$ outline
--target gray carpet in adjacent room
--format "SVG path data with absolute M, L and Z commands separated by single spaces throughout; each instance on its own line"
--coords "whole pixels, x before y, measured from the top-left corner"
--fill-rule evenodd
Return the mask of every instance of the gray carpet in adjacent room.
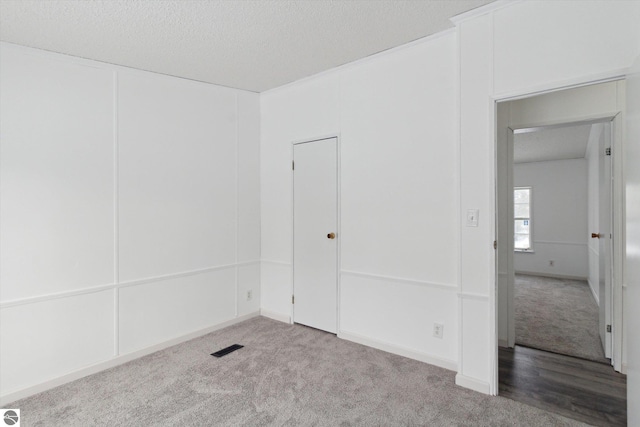
M 406 426 L 415 425 L 438 426 L 514 426 L 571 426 L 583 424 L 505 398 L 488 396 L 454 385 L 454 372 L 339 339 L 333 335 L 299 325 L 290 325 L 260 317 L 244 322 L 11 404 L 7 406 L 21 408 L 23 426 L 50 425 L 80 426 L 101 425 L 153 426 L 158 425 L 210 426 L 310 425 L 321 426 Z M 242 349 L 218 359 L 208 354 L 235 343 L 246 345 Z
M 586 281 L 551 278 L 517 274 L 515 281 L 515 331 L 517 344 L 605 363 L 609 363 L 604 354 L 599 335 L 598 307 Z

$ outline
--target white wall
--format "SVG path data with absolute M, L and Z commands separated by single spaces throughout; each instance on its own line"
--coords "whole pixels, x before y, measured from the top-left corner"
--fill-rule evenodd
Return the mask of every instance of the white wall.
M 309 81 L 305 84 L 289 86 L 261 94 L 261 149 L 260 153 L 261 189 L 261 286 L 262 290 L 261 309 L 265 314 L 282 318 L 289 318 L 291 313 L 292 271 L 292 194 L 291 173 L 292 149 L 291 142 L 303 139 L 337 132 L 339 128 L 339 111 L 337 107 L 339 98 L 337 77 L 331 74 Z
M 637 404 L 640 400 L 640 342 L 637 338 L 637 332 L 640 328 L 640 272 L 640 167 L 627 167 L 626 182 L 626 261 L 626 270 L 625 303 L 629 314 L 627 319 L 628 331 L 634 331 L 628 334 L 635 339 L 628 340 L 627 355 L 628 364 L 627 379 L 627 402 L 631 403 L 628 407 L 628 425 L 640 425 L 640 410 Z M 635 61 L 627 81 L 627 114 L 626 127 L 628 143 L 626 147 L 625 158 L 627 165 L 640 165 L 640 55 Z
M 4 401 L 43 387 L 45 383 L 136 352 L 259 311 L 259 97 L 255 94 L 48 53 L 3 43 L 1 47 L 0 94 L 2 130 L 1 140 L 0 285 L 0 393 Z M 246 291 L 253 290 L 253 301 L 246 301 Z
M 578 11 L 572 1 L 511 3 L 496 10 L 480 9 L 457 20 L 457 32 L 391 52 L 261 95 L 261 156 L 257 156 L 258 105 L 257 95 L 2 45 L 2 157 L 0 215 L 2 279 L 0 290 L 2 395 L 117 356 L 123 348 L 135 346 L 136 334 L 148 332 L 158 340 L 222 318 L 253 312 L 259 298 L 247 304 L 241 294 L 261 277 L 262 311 L 286 320 L 291 312 L 291 141 L 341 132 L 343 147 L 343 243 L 342 302 L 343 336 L 453 368 L 458 361 L 457 383 L 483 392 L 496 393 L 494 230 L 494 98 L 525 94 L 622 75 L 640 51 L 640 2 L 582 2 Z M 174 320 L 183 324 L 166 332 L 152 322 L 125 330 L 119 318 L 135 324 L 135 306 L 162 320 L 161 306 L 168 300 L 187 305 L 213 289 L 223 306 L 212 318 L 202 311 Z M 212 154 L 204 136 L 211 128 L 199 119 L 202 107 L 237 124 L 236 134 L 216 115 L 221 134 L 238 139 L 235 149 L 223 141 L 215 153 L 236 165 L 236 192 L 228 192 L 215 181 L 231 177 L 227 162 L 220 171 L 203 167 L 197 156 Z M 167 130 L 123 128 L 132 146 L 119 147 L 119 97 L 142 122 Z M 203 221 L 199 209 L 230 225 L 229 203 L 236 205 L 233 242 L 227 229 Z M 122 200 L 123 224 L 119 225 L 121 179 L 145 193 Z M 144 240 L 157 238 L 137 216 L 138 209 L 155 214 L 149 222 L 158 227 L 159 248 Z M 251 261 L 258 250 L 257 190 L 261 186 L 261 266 Z M 634 263 L 634 206 L 629 206 L 629 266 Z M 480 209 L 479 227 L 465 227 L 462 220 L 467 209 Z M 432 321 L 445 322 L 444 340 L 431 339 Z M 133 172 L 134 162 L 117 154 L 120 148 L 139 160 L 140 174 Z M 234 245 L 226 250 L 207 241 L 213 235 Z M 158 136 L 162 144 L 145 152 L 146 138 Z M 173 134 L 168 118 L 183 126 L 196 126 Z M 152 253 L 131 253 L 119 240 Z M 635 396 L 634 371 L 630 363 L 630 396 Z M 173 158 L 195 162 L 186 172 Z M 229 269 L 235 270 L 236 292 L 231 292 Z M 208 190 L 225 200 L 212 205 Z M 131 95 L 143 74 L 140 97 Z M 192 115 L 172 111 L 174 101 Z M 130 282 L 120 282 L 120 263 Z M 165 146 L 176 137 L 186 145 Z M 183 220 L 184 213 L 193 214 L 193 225 Z M 185 258 L 180 251 L 204 250 Z M 371 231 L 383 233 L 371 245 Z M 193 227 L 205 227 L 197 238 Z M 629 284 L 637 277 L 630 268 Z M 632 174 L 628 194 L 635 189 Z M 261 162 L 259 183 L 255 166 Z M 236 109 L 229 106 L 235 92 Z M 139 257 L 139 264 L 123 257 Z M 171 203 L 170 212 L 158 211 Z M 149 299 L 159 302 L 146 309 Z
M 588 229 L 589 237 L 592 232 L 598 232 L 600 227 L 599 222 L 599 209 L 600 211 L 599 198 L 600 189 L 599 180 L 599 152 L 604 136 L 603 130 L 605 125 L 599 123 L 591 126 L 586 156 L 587 162 L 587 180 L 588 202 Z M 588 278 L 588 282 L 592 292 L 599 305 L 599 243 L 598 239 L 594 239 L 588 238 L 588 265 L 589 269 Z
M 531 92 L 533 88 L 544 89 L 566 83 L 573 84 L 577 79 L 592 80 L 594 76 L 605 76 L 613 71 L 623 74 L 630 65 L 640 49 L 638 22 L 640 6 L 637 2 L 599 0 L 575 2 L 571 0 L 526 1 L 497 11 L 493 14 L 494 40 L 494 94 L 517 94 Z
M 563 277 L 588 278 L 587 223 L 587 161 L 583 159 L 572 159 L 514 164 L 514 187 L 528 186 L 532 187 L 532 235 L 533 253 L 514 252 L 515 273 L 539 274 Z M 554 266 L 549 265 L 550 260 L 554 260 Z
M 478 298 L 462 299 L 460 365 L 457 383 L 490 393 L 497 393 L 497 350 L 495 346 L 495 289 L 494 252 L 490 244 L 494 239 L 494 180 L 495 108 L 492 100 L 594 81 L 598 79 L 623 75 L 640 51 L 640 2 L 581 2 L 579 9 L 572 1 L 510 3 L 488 13 L 481 9 L 458 19 L 460 87 L 460 128 L 461 212 L 475 208 L 480 210 L 480 218 L 488 218 L 476 228 L 463 227 L 461 234 L 461 295 L 476 294 Z
M 267 314 L 284 319 L 291 315 L 291 177 L 291 142 L 335 133 L 341 136 L 341 279 L 339 336 L 384 348 L 454 369 L 457 363 L 457 205 L 455 124 L 454 33 L 447 34 L 371 58 L 298 83 L 264 93 L 261 98 L 262 278 L 262 309 Z M 445 323 L 444 339 L 432 338 L 432 328 L 435 321 Z
M 523 95 L 622 75 L 640 49 L 639 34 L 640 2 L 590 2 L 577 13 L 575 3 L 567 1 L 500 3 L 497 10 L 483 9 L 457 19 L 457 74 L 451 92 L 437 100 L 444 105 L 459 93 L 459 152 L 453 151 L 455 162 L 450 172 L 439 171 L 438 180 L 441 186 L 453 185 L 454 193 L 460 184 L 460 206 L 448 217 L 460 220 L 450 235 L 459 235 L 460 258 L 453 257 L 459 287 L 457 308 L 459 316 L 455 332 L 459 334 L 457 383 L 487 393 L 497 393 L 497 352 L 494 346 L 496 318 L 495 296 L 494 237 L 494 99 L 513 95 Z M 351 68 L 363 67 L 367 61 L 336 70 L 263 94 L 262 99 L 261 181 L 262 185 L 262 311 L 286 321 L 291 313 L 291 198 L 290 145 L 291 141 L 343 132 L 343 173 L 351 168 L 361 171 L 366 161 L 388 180 L 393 168 L 404 179 L 404 165 L 398 162 L 394 150 L 377 146 L 388 142 L 376 138 L 382 127 L 396 125 L 384 116 L 388 110 L 387 96 L 400 79 L 388 78 L 373 90 L 356 92 L 370 83 L 366 75 L 362 81 L 343 78 Z M 387 256 L 381 266 L 360 262 L 360 255 L 343 254 L 343 289 L 353 288 L 360 301 L 353 305 L 341 299 L 343 317 L 351 309 L 359 316 L 370 307 L 381 307 L 381 318 L 369 332 L 364 325 L 353 323 L 369 340 L 386 339 L 390 330 L 408 337 L 389 342 L 396 349 L 407 345 L 414 348 L 423 343 L 417 327 L 394 320 L 402 316 L 416 320 L 418 315 L 403 316 L 404 304 L 395 306 L 379 297 L 362 299 L 373 293 L 350 278 L 349 262 L 362 269 L 360 277 L 415 271 L 409 258 L 396 266 L 384 247 L 389 237 L 384 236 L 383 244 L 362 248 L 364 259 L 376 260 L 375 251 Z M 403 218 L 394 206 L 386 205 L 384 214 L 360 217 L 355 236 L 366 239 L 369 223 L 387 224 L 384 216 Z M 343 205 L 348 208 L 350 197 L 359 198 L 362 207 L 380 207 L 370 200 L 366 187 L 362 196 L 347 186 L 349 176 L 343 184 Z M 469 209 L 480 209 L 479 227 L 465 227 L 463 214 Z M 363 139 L 370 141 L 374 150 L 359 151 L 351 157 L 348 150 Z M 395 60 L 394 55 L 380 56 L 370 62 L 382 68 Z M 429 276 L 434 282 L 445 270 L 429 263 Z M 349 246 L 349 221 L 345 220 L 343 236 L 347 251 L 358 246 Z M 363 109 L 361 114 L 346 114 L 343 109 L 350 104 Z M 420 97 L 405 98 L 392 107 L 403 108 Z M 429 64 L 443 63 L 442 56 L 430 55 Z M 613 113 L 619 111 L 618 99 L 614 96 L 610 103 Z M 419 124 L 403 121 L 397 123 L 412 129 Z M 373 174 L 365 168 L 362 178 L 371 179 Z M 384 294 L 374 287 L 376 295 L 392 297 L 398 294 Z M 431 355 L 437 347 L 429 345 L 424 351 Z M 375 106 L 381 109 L 381 116 L 369 111 Z M 415 240 L 410 240 L 399 248 L 412 246 Z M 389 162 L 379 154 L 388 153 Z M 352 135 L 348 131 L 352 126 L 357 130 Z M 560 101 L 556 112 L 563 112 Z M 355 97 L 350 99 L 351 84 Z

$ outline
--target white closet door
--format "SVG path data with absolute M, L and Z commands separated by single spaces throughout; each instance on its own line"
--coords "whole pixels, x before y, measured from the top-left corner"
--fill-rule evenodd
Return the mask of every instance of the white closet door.
M 294 322 L 302 324 L 333 333 L 337 333 L 337 241 L 339 237 L 337 233 L 337 138 L 294 144 L 294 293 L 295 297 L 294 310 Z

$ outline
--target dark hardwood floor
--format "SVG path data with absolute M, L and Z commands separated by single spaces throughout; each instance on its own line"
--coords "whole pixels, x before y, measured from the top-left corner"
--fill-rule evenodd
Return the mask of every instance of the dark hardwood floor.
M 499 348 L 499 395 L 596 426 L 626 426 L 627 419 L 626 400 L 626 376 L 614 371 L 612 367 L 604 364 L 519 346 L 513 349 Z

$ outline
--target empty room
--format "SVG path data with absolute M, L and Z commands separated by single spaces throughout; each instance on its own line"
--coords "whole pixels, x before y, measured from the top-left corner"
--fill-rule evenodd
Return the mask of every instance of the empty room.
M 346 1 L 160 1 L 0 0 L 0 404 L 5 425 L 25 425 L 640 425 L 640 131 L 640 1 Z

